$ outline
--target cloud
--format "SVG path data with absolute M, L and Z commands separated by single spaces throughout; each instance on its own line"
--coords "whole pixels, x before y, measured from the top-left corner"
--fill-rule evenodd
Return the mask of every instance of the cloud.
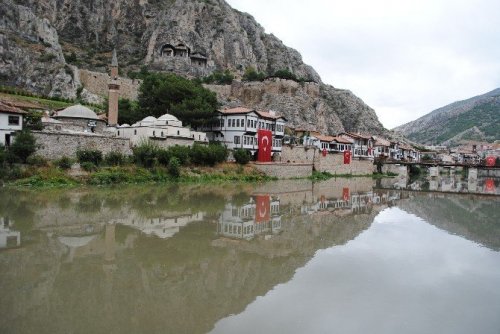
M 350 89 L 375 109 L 383 124 L 389 128 L 415 119 L 435 109 L 457 100 L 468 98 L 500 87 L 500 23 L 500 2 L 493 0 L 464 1 L 438 0 L 398 0 L 367 0 L 339 1 L 313 0 L 306 2 L 295 0 L 287 1 L 286 6 L 280 1 L 248 0 L 228 0 L 234 8 L 251 13 L 267 32 L 273 33 L 285 43 L 301 52 L 305 62 L 311 64 L 319 73 L 325 82 L 340 88 Z

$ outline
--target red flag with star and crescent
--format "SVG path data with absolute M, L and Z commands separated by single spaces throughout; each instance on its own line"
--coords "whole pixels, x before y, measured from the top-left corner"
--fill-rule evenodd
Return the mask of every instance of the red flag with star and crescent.
M 256 223 L 260 223 L 269 221 L 270 219 L 270 196 L 268 195 L 257 195 L 256 198 L 256 206 L 255 219 Z
M 272 148 L 272 132 L 269 130 L 264 130 L 260 129 L 259 131 L 258 129 L 258 155 L 257 160 L 260 162 L 270 162 L 271 160 Z
M 346 150 L 345 152 L 344 150 L 344 164 L 350 164 L 351 160 L 351 151 Z
M 492 156 L 488 156 L 485 160 L 486 162 L 486 166 L 490 167 L 494 167 L 496 162 L 496 157 Z

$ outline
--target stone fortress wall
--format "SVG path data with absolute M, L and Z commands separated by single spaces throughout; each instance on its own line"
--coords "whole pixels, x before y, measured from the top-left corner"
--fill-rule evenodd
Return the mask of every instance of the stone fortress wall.
M 96 72 L 87 70 L 79 69 L 78 72 L 81 83 L 85 89 L 94 94 L 101 96 L 108 93 L 108 85 L 111 80 L 110 76 L 106 73 Z M 132 100 L 137 100 L 141 80 L 135 80 L 127 78 L 122 77 L 118 77 L 117 81 L 120 86 L 119 95 L 120 98 L 126 98 Z
M 127 155 L 131 155 L 132 151 L 130 145 L 129 140 L 124 138 L 111 137 L 100 135 L 90 135 L 55 132 L 39 131 L 33 131 L 36 141 L 40 146 L 37 151 L 38 154 L 50 160 L 60 159 L 65 156 L 68 157 L 75 157 L 76 151 L 80 149 L 92 149 L 101 151 L 104 155 L 113 152 L 118 152 Z

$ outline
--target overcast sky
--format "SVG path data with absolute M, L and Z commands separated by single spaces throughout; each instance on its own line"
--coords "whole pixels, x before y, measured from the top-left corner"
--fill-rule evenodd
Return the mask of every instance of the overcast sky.
M 307 0 L 225 0 L 235 8 L 251 14 L 265 29 L 267 33 L 272 33 L 287 45 L 296 49 L 302 54 L 304 62 L 313 66 L 325 82 L 339 88 L 349 89 L 374 109 L 385 127 L 391 128 L 415 119 L 435 109 L 455 101 L 482 94 L 500 87 L 500 0 Z

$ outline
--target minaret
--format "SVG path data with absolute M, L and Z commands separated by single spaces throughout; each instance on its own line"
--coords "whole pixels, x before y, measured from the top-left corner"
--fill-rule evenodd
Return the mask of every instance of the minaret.
M 108 85 L 108 126 L 116 126 L 118 123 L 118 102 L 120 86 L 118 82 L 118 64 L 116 52 L 116 49 L 113 49 L 112 60 L 110 68 L 110 81 Z

